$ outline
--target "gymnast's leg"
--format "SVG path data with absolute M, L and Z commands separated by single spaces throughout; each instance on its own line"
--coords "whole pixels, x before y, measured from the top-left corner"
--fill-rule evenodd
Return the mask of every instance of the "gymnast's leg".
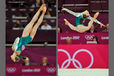
M 41 24 L 43 20 L 47 7 L 46 9 L 46 5 L 43 5 L 43 11 L 40 17 L 37 22 L 32 29 L 30 33 L 30 35 L 32 38 L 33 39 L 36 33 L 38 28 Z
M 66 19 L 64 19 L 65 23 L 65 24 L 69 26 L 71 30 L 78 31 L 78 28 L 74 26 Z
M 34 15 L 32 19 L 27 25 L 24 29 L 23 34 L 22 32 L 22 37 L 28 36 L 30 33 L 34 24 L 37 20 L 39 15 L 43 8 L 43 5 L 42 5 L 35 15 Z

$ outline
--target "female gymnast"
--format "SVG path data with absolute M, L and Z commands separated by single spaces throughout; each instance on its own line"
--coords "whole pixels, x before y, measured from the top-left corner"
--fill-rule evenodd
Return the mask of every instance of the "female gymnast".
M 100 24 L 101 28 L 102 26 L 106 26 L 100 22 L 96 19 L 98 17 L 99 13 L 98 11 L 95 15 L 94 13 L 94 17 L 92 18 L 87 10 L 81 13 L 76 13 L 66 8 L 62 8 L 62 10 L 67 12 L 71 14 L 72 15 L 76 16 L 76 26 L 74 26 L 66 19 L 64 19 L 66 26 L 67 24 L 70 28 L 71 29 L 78 32 L 82 33 L 88 31 L 91 27 L 93 24 L 93 22 L 95 22 L 99 24 Z M 90 21 L 88 24 L 88 26 L 86 26 L 83 24 L 86 19 L 89 19 Z
M 16 38 L 12 46 L 12 50 L 15 52 L 11 55 L 11 59 L 15 62 L 18 62 L 21 58 L 20 59 L 21 56 L 20 55 L 25 48 L 27 44 L 31 42 L 33 40 L 38 28 L 42 22 L 47 9 L 45 4 L 42 4 L 42 5 L 37 12 L 33 17 L 32 19 L 27 25 L 24 29 L 23 34 L 22 32 L 22 37 L 19 38 L 19 37 Z M 41 17 L 40 15 L 39 20 L 38 17 L 39 16 L 42 11 Z M 37 20 L 38 18 L 38 22 Z

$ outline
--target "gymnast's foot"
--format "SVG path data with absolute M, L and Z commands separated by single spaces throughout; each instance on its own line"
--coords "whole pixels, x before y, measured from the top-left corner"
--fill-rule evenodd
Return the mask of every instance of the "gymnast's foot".
M 68 23 L 70 22 L 66 19 L 64 19 L 66 25 L 70 24 Z

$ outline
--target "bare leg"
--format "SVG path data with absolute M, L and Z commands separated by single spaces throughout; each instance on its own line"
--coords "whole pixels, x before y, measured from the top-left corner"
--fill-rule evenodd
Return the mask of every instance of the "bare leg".
M 42 13 L 40 17 L 37 22 L 32 29 L 30 35 L 32 38 L 33 39 L 36 33 L 38 28 L 41 24 L 43 20 L 46 10 L 47 9 L 45 5 Z
M 66 19 L 64 19 L 65 23 L 65 24 L 69 26 L 71 30 L 78 31 L 78 28 L 74 26 Z
M 29 35 L 34 24 L 37 20 L 40 13 L 42 11 L 43 5 L 42 5 L 35 15 L 34 15 L 32 19 L 29 23 L 30 24 L 26 24 L 28 25 L 24 28 L 23 34 L 22 32 L 22 37 L 28 36 Z
M 88 24 L 88 26 L 81 26 L 82 31 L 84 32 L 89 30 L 93 24 L 94 20 L 98 17 L 99 13 L 98 11 L 90 21 Z
M 88 31 L 91 27 L 92 26 L 94 21 L 92 19 L 88 24 L 88 26 L 79 25 L 76 27 L 80 30 L 77 31 L 81 33 Z

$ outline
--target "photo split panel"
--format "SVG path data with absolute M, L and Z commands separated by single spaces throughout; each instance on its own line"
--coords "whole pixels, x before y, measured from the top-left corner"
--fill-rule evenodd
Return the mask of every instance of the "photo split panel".
M 48 76 L 56 76 L 56 0 L 6 0 L 6 76 Z
M 58 75 L 61 76 L 70 76 L 68 75 L 75 76 L 97 76 L 108 76 L 109 70 L 109 66 L 108 57 L 109 49 L 108 45 L 109 39 L 109 24 L 108 5 L 108 0 L 59 0 L 58 3 Z

